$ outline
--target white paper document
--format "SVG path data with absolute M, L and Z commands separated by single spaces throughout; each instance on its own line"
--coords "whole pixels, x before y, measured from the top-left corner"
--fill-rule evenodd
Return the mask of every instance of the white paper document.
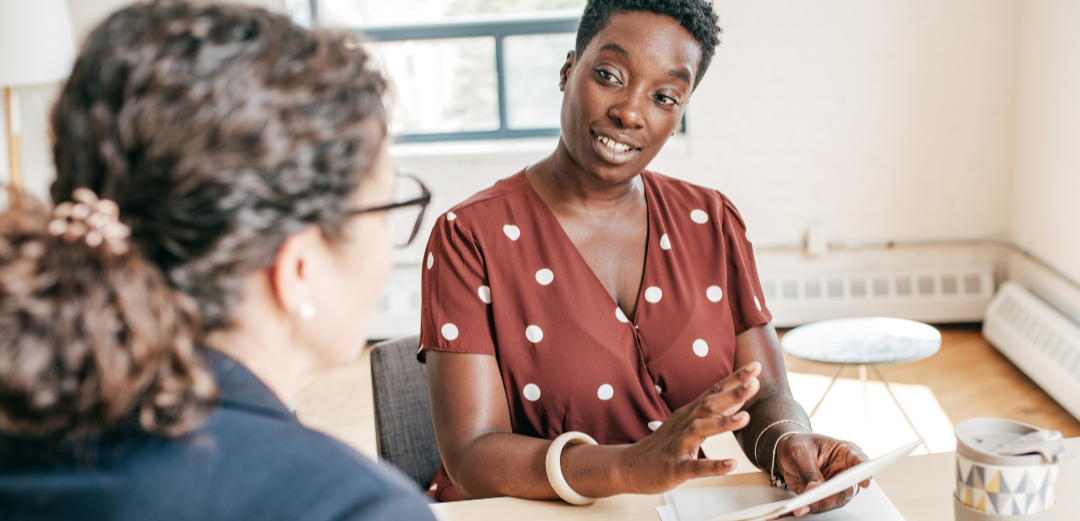
M 665 494 L 666 506 L 656 508 L 663 521 L 759 521 L 773 519 L 841 492 L 885 469 L 904 458 L 922 443 L 921 439 L 883 456 L 851 468 L 833 477 L 822 484 L 800 495 L 770 487 L 719 487 L 699 489 L 679 490 Z M 863 519 L 888 520 L 903 520 L 896 509 L 876 485 L 872 484 L 871 488 L 862 491 L 842 509 L 812 517 L 823 520 L 852 520 Z
M 656 507 L 659 516 L 662 521 L 709 521 L 718 516 L 737 512 L 755 506 L 792 498 L 796 495 L 789 491 L 766 486 L 758 487 L 721 487 L 679 490 L 665 494 L 666 505 Z M 906 521 L 876 484 L 872 482 L 870 487 L 863 490 L 843 508 L 829 512 L 790 519 L 803 519 L 809 521 Z

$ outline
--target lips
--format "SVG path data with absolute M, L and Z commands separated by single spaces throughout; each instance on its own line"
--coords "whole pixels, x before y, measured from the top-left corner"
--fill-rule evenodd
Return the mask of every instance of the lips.
M 626 137 L 594 131 L 590 131 L 590 135 L 594 149 L 601 158 L 610 163 L 616 165 L 624 164 L 632 159 L 642 149 L 633 140 Z

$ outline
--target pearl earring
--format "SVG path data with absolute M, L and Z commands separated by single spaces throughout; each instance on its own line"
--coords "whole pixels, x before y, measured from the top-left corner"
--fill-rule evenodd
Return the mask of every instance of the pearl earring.
M 310 303 L 304 303 L 299 307 L 298 312 L 299 317 L 304 320 L 310 320 L 314 318 L 316 314 L 316 309 L 314 305 Z

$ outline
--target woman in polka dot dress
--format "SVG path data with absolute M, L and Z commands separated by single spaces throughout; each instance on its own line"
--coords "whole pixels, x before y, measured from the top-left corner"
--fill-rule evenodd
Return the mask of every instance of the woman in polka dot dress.
M 656 494 L 691 478 L 729 473 L 735 461 L 703 459 L 699 448 L 705 437 L 733 430 L 749 459 L 799 493 L 866 459 L 854 444 L 811 433 L 806 414 L 791 396 L 779 344 L 762 296 L 751 247 L 740 214 L 723 194 L 644 170 L 678 126 L 691 93 L 707 67 L 718 40 L 717 16 L 705 0 L 592 0 L 583 15 L 576 46 L 561 70 L 562 134 L 554 154 L 479 193 L 439 218 L 429 241 L 424 272 L 420 359 L 428 364 L 434 424 L 444 465 L 432 484 L 432 495 L 441 501 L 482 497 L 563 498 L 573 502 L 623 493 Z M 846 504 L 858 487 L 796 513 L 826 511 Z M 550 440 L 586 434 L 600 444 L 562 447 Z

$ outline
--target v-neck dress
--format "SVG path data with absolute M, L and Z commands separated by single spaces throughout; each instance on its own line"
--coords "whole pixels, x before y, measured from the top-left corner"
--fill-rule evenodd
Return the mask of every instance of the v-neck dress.
M 633 322 L 616 304 L 522 171 L 471 197 L 438 218 L 428 242 L 423 269 L 420 362 L 428 350 L 496 356 L 504 385 L 514 433 L 550 440 L 567 431 L 582 431 L 603 444 L 633 443 L 651 434 L 670 414 L 734 371 L 735 337 L 750 328 L 770 322 L 745 225 L 732 203 L 722 193 L 648 171 L 641 172 L 648 212 L 648 240 L 643 278 Z M 433 483 L 432 496 L 441 501 L 460 499 L 442 468 Z

